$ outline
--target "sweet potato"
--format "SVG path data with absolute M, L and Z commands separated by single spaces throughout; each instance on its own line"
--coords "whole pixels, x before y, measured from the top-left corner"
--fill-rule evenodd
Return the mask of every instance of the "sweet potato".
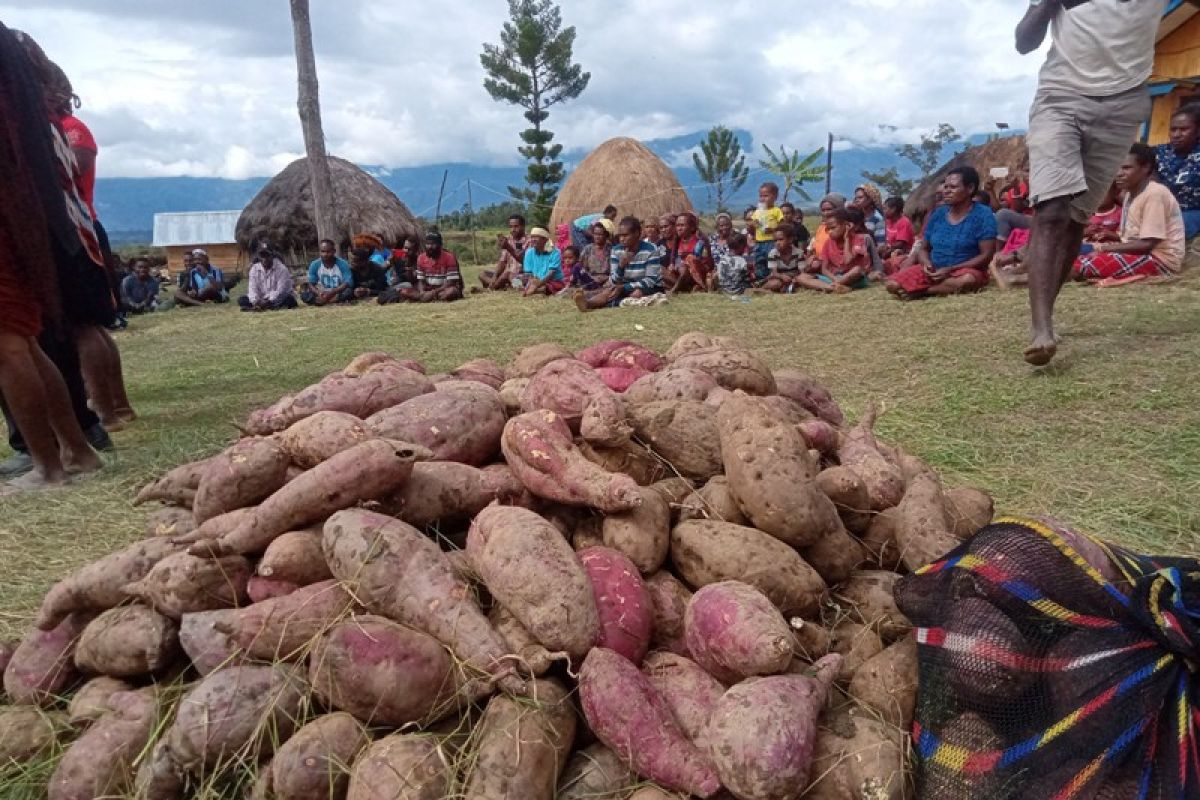
M 843 426 L 845 422 L 844 414 L 827 389 L 813 377 L 798 370 L 782 369 L 773 372 L 779 395 L 786 397 L 798 403 L 815 416 L 837 427 Z
M 316 695 L 326 706 L 349 712 L 365 724 L 398 727 L 411 723 L 427 724 L 453 711 L 456 697 L 455 665 L 445 646 L 425 633 L 380 617 L 367 615 L 353 618 L 337 624 L 316 641 L 309 658 L 309 680 Z
M 260 505 L 252 518 L 218 539 L 193 544 L 190 553 L 220 555 L 253 553 L 264 550 L 274 538 L 285 532 L 317 523 L 339 510 L 351 507 L 362 501 L 381 498 L 397 490 L 410 475 L 415 462 L 429 456 L 425 448 L 402 442 L 378 439 L 365 441 L 332 457 L 273 494 Z
M 751 679 L 732 687 L 717 704 L 702 735 L 706 753 L 714 764 L 723 785 L 741 800 L 786 800 L 797 797 L 807 785 L 817 730 L 817 720 L 840 664 L 841 657 L 836 654 L 824 657 L 814 665 L 812 677 L 801 675 L 783 675 Z
M 176 620 L 186 613 L 234 607 L 246 598 L 246 586 L 251 574 L 250 564 L 244 557 L 233 555 L 216 558 L 197 557 L 183 551 L 168 556 L 160 561 L 140 580 L 126 585 L 123 590 L 126 596 L 138 599 L 165 615 Z
M 539 679 L 531 683 L 529 700 L 519 702 L 505 695 L 495 695 L 489 702 L 477 729 L 478 745 L 464 777 L 464 800 L 503 800 L 507 798 L 527 798 L 531 800 L 553 800 L 558 779 L 565 767 L 574 742 L 577 722 L 568 692 L 555 680 Z
M 335 580 L 328 580 L 299 589 L 285 596 L 266 600 L 243 608 L 223 612 L 214 618 L 213 629 L 227 636 L 232 644 L 240 648 L 251 658 L 268 661 L 287 660 L 306 655 L 306 650 L 310 643 L 351 611 L 354 605 L 353 597 Z
M 808 800 L 845 800 L 849 798 L 868 798 L 882 800 L 905 800 L 908 796 L 906 774 L 907 756 L 905 745 L 907 732 L 882 722 L 867 714 L 851 714 L 844 716 L 846 728 L 835 730 L 823 724 L 817 734 L 810 777 L 810 785 L 803 796 Z
M 72 696 L 67 709 L 67 719 L 72 728 L 79 730 L 87 728 L 109 710 L 108 701 L 111 696 L 120 692 L 131 691 L 134 687 L 128 682 L 105 675 L 100 675 L 85 682 Z
M 818 452 L 826 462 L 836 460 L 841 441 L 841 435 L 836 428 L 824 420 L 808 419 L 797 424 L 797 428 L 810 449 Z
M 672 510 L 673 515 L 678 512 L 682 503 L 696 490 L 692 481 L 683 477 L 674 477 L 655 482 L 650 487 L 667 501 Z
M 131 605 L 112 609 L 101 614 L 84 628 L 75 649 L 74 658 L 76 667 L 85 674 L 101 674 L 119 678 L 130 678 L 156 673 L 170 666 L 180 653 L 177 622 L 145 606 Z
M 995 771 L 983 771 L 976 773 L 967 773 L 951 764 L 943 764 L 931 758 L 922 776 L 922 791 L 931 797 L 985 798 L 997 796 L 1003 788 L 999 774 Z M 947 745 L 965 752 L 984 752 L 1002 750 L 1008 743 L 997 732 L 988 721 L 976 713 L 968 711 L 953 718 L 940 729 L 938 738 Z
M 378 740 L 364 751 L 354 764 L 345 800 L 441 800 L 449 795 L 454 772 L 451 755 L 446 747 L 436 737 L 426 734 L 396 733 Z
M 883 569 L 895 571 L 906 571 L 896 534 L 900 524 L 900 511 L 896 506 L 874 515 L 873 519 L 861 539 L 862 544 L 866 547 L 873 563 Z
M 718 386 L 716 379 L 700 369 L 672 367 L 660 372 L 652 372 L 644 376 L 628 387 L 624 394 L 626 401 L 631 404 L 643 404 L 661 401 L 681 401 L 704 402 L 712 391 Z
M 133 502 L 135 506 L 146 502 L 157 501 L 176 506 L 191 508 L 200 481 L 212 458 L 183 464 L 169 471 L 160 478 L 142 487 L 137 494 Z
M 700 402 L 686 401 L 659 401 L 630 407 L 629 414 L 636 436 L 683 477 L 699 480 L 707 480 L 723 471 L 720 440 L 717 424 L 717 409 Z
M 743 580 L 765 594 L 784 614 L 815 618 L 826 586 L 819 575 L 793 549 L 777 539 L 758 530 L 722 522 L 696 520 L 680 523 L 671 532 L 671 556 L 679 575 L 691 586 L 698 587 L 727 580 Z
M 419 396 L 399 405 L 388 408 L 366 419 L 367 428 L 379 436 L 420 445 L 432 452 L 431 460 L 460 462 L 474 466 L 482 466 L 494 460 L 498 452 L 500 438 L 507 416 L 498 393 L 477 382 L 468 389 L 450 388 Z
M 651 373 L 639 367 L 628 367 L 609 366 L 596 368 L 596 372 L 606 386 L 615 393 L 622 394 L 632 385 L 643 377 Z
M 321 550 L 321 528 L 315 527 L 285 533 L 270 542 L 256 568 L 256 572 L 260 576 L 301 586 L 311 585 L 332 577 Z
M 538 642 L 513 614 L 500 604 L 494 604 L 488 614 L 489 621 L 506 642 L 509 652 L 517 657 L 523 672 L 539 678 L 554 665 L 555 661 L 569 659 L 569 654 L 562 652 L 553 653 Z
M 505 372 L 497 363 L 489 359 L 478 358 L 470 360 L 452 370 L 450 374 L 459 380 L 483 384 L 495 390 L 499 389 L 505 379 Z
M 506 412 L 509 417 L 522 413 L 521 406 L 521 399 L 531 378 L 512 378 L 503 383 L 498 391 Z
M 171 760 L 183 770 L 195 774 L 211 769 L 244 748 L 261 757 L 270 755 L 276 744 L 287 740 L 300 723 L 306 701 L 307 687 L 297 671 L 281 666 L 232 666 L 210 674 L 185 694 L 178 704 L 176 716 L 165 736 Z
M 855 571 L 834 593 L 836 600 L 847 609 L 852 620 L 867 625 L 877 632 L 885 643 L 891 643 L 908 634 L 912 629 L 912 624 L 899 609 L 894 598 L 894 589 L 899 576 L 894 572 L 878 570 Z
M 631 787 L 639 783 L 639 779 L 610 749 L 596 742 L 576 752 L 571 758 L 559 781 L 556 800 L 624 800 Z
M 577 352 L 573 357 L 578 360 L 593 367 L 598 367 L 606 365 L 612 353 L 628 346 L 637 346 L 632 341 L 608 339 L 596 342 Z
M 627 476 L 611 473 L 587 460 L 573 444 L 569 428 L 558 414 L 543 410 L 523 414 L 511 419 L 505 427 L 501 443 L 505 458 L 517 477 L 534 495 L 570 505 L 590 506 L 609 513 L 631 510 L 640 506 L 641 497 L 636 484 Z
M 256 507 L 239 509 L 211 518 L 187 533 L 170 538 L 172 544 L 178 545 L 191 544 L 197 542 L 215 540 L 235 530 L 244 523 L 252 520 L 256 511 Z
M 844 530 L 833 502 L 820 491 L 814 481 L 819 466 L 810 455 L 806 444 L 796 428 L 782 420 L 772 410 L 769 399 L 737 395 L 722 405 L 718 414 L 720 442 L 726 477 L 740 508 L 755 527 L 794 547 L 803 547 L 817 543 L 824 537 Z
M 837 678 L 839 683 L 848 685 L 855 675 L 865 664 L 884 650 L 884 645 L 878 633 L 867 626 L 847 621 L 838 624 L 833 628 L 831 644 L 833 652 L 843 655 L 843 659 Z
M 732 337 L 712 336 L 706 333 L 693 331 L 684 334 L 677 338 L 665 355 L 667 362 L 672 363 L 681 357 L 692 352 L 717 347 L 725 347 L 734 348 L 739 347 Z
M 522 396 L 522 411 L 527 412 L 545 410 L 554 412 L 566 423 L 573 433 L 580 433 L 585 440 L 601 445 L 614 446 L 627 441 L 632 432 L 626 420 L 625 404 L 619 396 L 607 387 L 596 371 L 584 363 L 573 360 L 560 360 L 548 364 L 532 377 Z
M 707 798 L 715 794 L 720 787 L 720 782 L 710 761 L 685 735 L 666 702 L 649 681 L 631 662 L 611 650 L 595 647 L 584 661 L 579 674 L 579 695 L 585 717 L 596 736 L 636 773 L 663 786 Z
M 582 454 L 590 461 L 610 472 L 626 474 L 641 486 L 648 486 L 667 477 L 667 467 L 644 445 L 630 441 L 614 447 L 595 446 L 585 441 L 580 441 L 579 448 Z
M 147 537 L 172 537 L 184 535 L 194 530 L 197 526 L 193 513 L 188 509 L 171 506 L 165 506 L 151 513 L 147 518 L 145 533 Z
M 687 606 L 693 594 L 669 572 L 664 570 L 649 576 L 646 580 L 646 587 L 650 598 L 653 615 L 652 634 L 652 646 L 657 649 L 664 650 L 690 658 L 685 639 L 685 619 Z
M 147 756 L 142 759 L 134 780 L 134 796 L 140 800 L 183 800 L 187 786 L 187 778 L 182 767 L 178 764 L 172 754 L 165 737 L 158 739 Z
M 788 623 L 767 597 L 750 585 L 736 581 L 725 581 L 704 586 L 697 591 L 689 602 L 685 618 L 685 640 L 695 662 L 715 678 L 726 684 L 732 684 L 752 676 L 777 674 L 786 670 L 793 658 L 793 637 Z
M 994 515 L 994 505 L 992 497 L 982 490 L 974 487 L 958 487 L 944 491 L 946 511 L 951 534 L 960 541 L 965 541 L 982 528 L 991 523 Z
M 910 727 L 914 713 L 917 693 L 917 646 L 915 636 L 910 635 L 887 647 L 881 652 L 864 663 L 856 672 L 849 685 L 849 693 L 856 701 L 877 713 L 882 720 L 895 727 L 906 729 Z
M 1034 658 L 1037 652 L 1018 627 L 996 606 L 981 598 L 968 597 L 955 600 L 951 605 L 943 626 L 947 635 L 957 637 L 962 644 L 943 650 L 949 687 L 962 702 L 987 710 L 1022 695 L 1038 675 L 1014 665 L 1002 663 L 990 655 L 994 653 L 1011 654 L 1016 657 Z
M 662 495 L 650 488 L 641 488 L 639 492 L 642 499 L 641 506 L 631 511 L 604 516 L 602 524 L 602 539 L 604 545 L 625 555 L 644 575 L 656 572 L 665 560 L 669 550 L 671 519 L 670 507 Z
M 494 465 L 482 470 L 465 464 L 448 461 L 434 461 L 415 464 L 411 476 L 396 492 L 381 500 L 380 510 L 421 529 L 437 524 L 444 529 L 467 521 L 493 502 L 512 503 L 522 500 L 524 488 L 506 465 Z
M 73 613 L 49 630 L 33 629 L 27 632 L 14 652 L 4 672 L 3 681 L 5 695 L 10 703 L 23 705 L 53 705 L 63 690 L 73 682 L 77 674 L 72 661 L 78 638 L 91 617 L 82 613 Z
M 179 637 L 180 643 L 191 664 L 201 676 L 207 675 L 224 666 L 239 664 L 243 658 L 237 646 L 232 643 L 228 636 L 216 630 L 215 624 L 222 616 L 224 612 L 219 610 L 184 614 L 180 621 Z
M 902 472 L 881 453 L 873 432 L 878 409 L 872 405 L 867 410 L 857 425 L 846 433 L 839 450 L 839 459 L 842 466 L 847 467 L 857 474 L 866 486 L 872 510 L 880 512 L 897 505 L 905 494 L 905 482 Z
M 305 470 L 313 468 L 334 455 L 373 437 L 362 420 L 353 415 L 336 411 L 320 411 L 291 425 L 279 435 L 280 446 L 288 455 L 292 463 Z
M 44 710 L 28 705 L 17 705 L 9 707 L 0 707 L 0 769 L 34 760 L 50 752 L 56 746 L 60 731 L 66 727 L 61 712 Z
M 871 511 L 871 500 L 865 484 L 856 472 L 847 467 L 838 465 L 826 468 L 817 475 L 815 481 L 818 488 L 834 503 L 847 530 L 855 534 L 862 534 L 866 532 L 873 518 Z
M 692 351 L 673 360 L 673 367 L 694 368 L 708 373 L 723 387 L 731 391 L 740 390 L 751 395 L 773 395 L 777 393 L 776 381 L 770 370 L 762 359 L 749 351 L 738 348 L 713 347 Z
M 289 455 L 275 437 L 249 437 L 240 440 L 210 461 L 198 487 L 193 506 L 193 511 L 197 524 L 233 510 L 256 505 L 279 489 L 286 481 L 286 471 L 289 464 Z
M 915 570 L 924 565 L 932 562 L 959 546 L 960 542 L 951 532 L 947 520 L 945 499 L 939 479 L 930 471 L 917 476 L 911 481 L 901 502 L 898 506 L 899 524 L 895 532 L 897 544 L 904 564 L 910 570 Z
M 110 712 L 104 715 L 66 751 L 50 779 L 47 789 L 48 800 L 92 800 L 96 798 L 123 796 L 132 785 L 135 761 L 151 737 L 158 717 L 156 698 L 153 688 L 119 693 L 109 698 Z
M 438 545 L 408 524 L 368 511 L 355 509 L 335 513 L 324 525 L 323 548 L 329 567 L 350 593 L 371 612 L 408 625 L 431 635 L 450 648 L 463 664 L 498 683 L 503 690 L 520 694 L 524 688 L 511 663 L 506 662 L 507 646 L 475 603 L 469 585 L 458 576 Z
M 697 740 L 718 702 L 727 688 L 695 662 L 677 654 L 663 651 L 653 651 L 646 655 L 641 668 L 650 683 L 666 702 L 683 732 L 693 743 Z
M 506 372 L 507 378 L 512 379 L 532 378 L 538 371 L 551 362 L 562 359 L 575 360 L 575 356 L 560 345 L 553 343 L 539 343 L 522 349 L 515 355 Z
M 637 343 L 621 340 L 609 340 L 597 343 L 579 352 L 575 357 L 595 368 L 635 368 L 650 372 L 656 372 L 662 369 L 665 363 L 661 356 L 649 349 Z
M 832 638 L 830 632 L 819 623 L 804 620 L 794 617 L 789 620 L 794 642 L 794 650 L 796 658 L 806 663 L 810 664 L 832 651 Z
M 680 519 L 684 521 L 694 519 L 709 519 L 741 525 L 749 525 L 749 521 L 743 513 L 725 476 L 717 475 L 708 480 L 705 485 L 685 499 L 680 510 Z
M 371 368 L 380 364 L 398 364 L 398 360 L 391 354 L 380 351 L 373 351 L 360 354 L 351 360 L 342 371 L 344 375 L 357 377 L 363 375 Z M 424 370 L 416 370 L 422 372 Z
M 659 787 L 650 785 L 642 787 L 629 796 L 628 800 L 683 800 L 680 794 L 673 792 L 669 792 Z
M 612 650 L 625 657 L 635 664 L 639 664 L 649 647 L 653 621 L 652 603 L 636 566 L 621 552 L 606 547 L 592 547 L 578 553 L 578 560 L 582 564 L 592 588 L 599 617 L 599 634 L 594 641 L 594 645 Z
M 1110 555 L 1110 550 L 1099 540 L 1085 533 L 1078 531 L 1051 517 L 1042 516 L 1037 519 L 1061 538 L 1068 547 L 1075 551 L 1074 556 L 1081 558 L 1109 582 L 1116 584 L 1128 593 L 1128 580 Z
M 246 593 L 248 599 L 251 604 L 257 604 L 269 600 L 287 596 L 300 588 L 297 584 L 286 581 L 272 579 L 254 575 L 247 580 Z
M 801 549 L 801 555 L 821 576 L 830 585 L 840 583 L 850 577 L 851 573 L 870 562 L 870 552 L 854 537 L 840 526 L 838 529 L 825 535 L 814 544 Z
M 358 378 L 338 371 L 292 396 L 286 396 L 272 406 L 252 413 L 243 428 L 247 434 L 264 435 L 284 430 L 299 420 L 324 410 L 339 411 L 364 419 L 380 411 L 403 403 L 413 398 L 433 391 L 432 381 L 418 372 L 398 365 L 382 364 L 371 368 Z
M 581 659 L 596 641 L 601 632 L 600 619 L 588 574 L 562 535 L 549 523 L 533 512 L 517 507 L 492 506 L 480 512 L 472 523 L 467 540 L 467 553 L 475 570 L 492 596 L 512 613 L 540 644 L 552 651 L 562 651 Z

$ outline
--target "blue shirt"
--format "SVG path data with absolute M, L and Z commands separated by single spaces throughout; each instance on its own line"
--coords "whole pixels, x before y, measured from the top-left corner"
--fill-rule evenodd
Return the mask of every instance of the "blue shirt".
M 635 289 L 660 289 L 662 284 L 661 277 L 662 262 L 661 257 L 661 248 L 644 240 L 639 243 L 637 251 L 627 267 L 621 268 L 621 261 L 626 251 L 625 246 L 620 244 L 613 247 L 610 256 L 610 276 L 613 286 L 628 285 Z
M 525 250 L 522 268 L 523 272 L 531 274 L 538 280 L 542 281 L 553 280 L 563 281 L 563 274 L 561 266 L 561 255 L 557 249 L 553 249 L 548 253 L 538 253 L 532 247 Z
M 152 276 L 148 277 L 144 283 L 134 274 L 130 274 L 123 279 L 120 285 L 121 298 L 128 306 L 142 308 L 148 300 L 156 299 L 159 292 L 159 281 Z
M 949 219 L 950 207 L 945 205 L 935 208 L 931 214 L 925 230 L 924 238 L 932 265 L 937 269 L 949 268 L 979 256 L 981 252 L 980 244 L 997 236 L 995 216 L 989 207 L 976 203 L 966 217 L 957 224 L 952 224 Z
M 390 256 L 389 252 L 382 250 L 375 250 L 370 257 L 371 261 L 381 266 L 386 267 Z
M 573 223 L 573 227 L 577 230 L 584 232 L 588 232 L 603 216 L 603 214 L 597 213 L 583 216 L 577 219 Z
M 222 296 L 226 295 L 224 287 L 224 277 L 222 271 L 217 267 L 210 265 L 208 275 L 203 277 L 198 269 L 193 268 L 190 273 L 190 283 L 193 290 L 199 294 L 214 287 L 220 290 Z
M 308 271 L 308 282 L 323 289 L 331 289 L 344 284 L 348 286 L 353 284 L 350 266 L 344 259 L 337 257 L 333 267 L 327 267 L 321 259 L 317 259 L 311 262 Z
M 1167 186 L 1175 197 L 1183 211 L 1200 210 L 1200 145 L 1186 156 L 1179 156 L 1169 144 L 1158 145 L 1157 152 L 1158 173 L 1160 182 Z

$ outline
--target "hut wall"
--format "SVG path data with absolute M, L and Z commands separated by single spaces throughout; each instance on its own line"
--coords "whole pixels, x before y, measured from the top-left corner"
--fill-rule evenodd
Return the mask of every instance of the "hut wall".
M 1181 105 L 1200 99 L 1200 14 L 1196 14 L 1156 44 L 1152 83 L 1178 82 L 1171 92 L 1154 97 L 1152 113 L 1146 131 L 1146 142 L 1152 145 L 1168 142 L 1170 118 Z
M 196 244 L 171 246 L 166 247 L 167 259 L 167 268 L 172 276 L 176 275 L 182 270 L 184 256 L 194 249 L 199 248 L 205 250 L 211 263 L 224 271 L 246 271 L 246 266 L 249 262 L 248 254 L 236 243 L 224 243 L 216 244 L 194 243 Z

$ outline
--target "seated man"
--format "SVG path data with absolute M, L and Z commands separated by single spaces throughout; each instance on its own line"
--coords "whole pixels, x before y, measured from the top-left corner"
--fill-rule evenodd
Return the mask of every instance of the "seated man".
M 527 221 L 523 215 L 513 214 L 508 220 L 509 235 L 498 234 L 497 243 L 500 254 L 494 270 L 483 270 L 480 275 L 480 282 L 486 290 L 505 290 L 511 287 L 512 282 L 522 270 L 524 254 L 527 246 L 525 226 Z
M 268 244 L 262 242 L 259 246 L 256 260 L 250 269 L 248 293 L 238 299 L 238 303 L 243 311 L 261 311 L 287 309 L 295 309 L 298 305 L 294 293 L 294 284 L 291 272 L 283 262 L 274 253 Z
M 388 289 L 388 281 L 386 269 L 373 259 L 371 250 L 367 248 L 356 248 L 351 251 L 350 265 L 352 301 L 368 299 L 372 297 L 378 297 Z
M 524 254 L 521 274 L 514 284 L 514 288 L 521 286 L 523 296 L 539 295 L 548 296 L 562 290 L 565 284 L 560 253 L 550 241 L 550 234 L 546 229 L 538 227 L 530 231 L 528 245 Z
M 300 298 L 308 305 L 322 306 L 333 303 L 346 302 L 352 299 L 352 281 L 349 264 L 343 259 L 337 256 L 335 243 L 329 239 L 323 239 L 319 244 L 319 258 L 311 262 L 308 269 L 307 280 L 301 287 Z
M 382 236 L 372 233 L 362 233 L 351 238 L 351 249 L 366 249 L 368 253 L 368 259 L 386 269 L 391 253 L 385 246 Z
M 177 289 L 182 290 L 187 288 L 189 284 L 191 271 L 195 264 L 194 259 L 190 251 L 183 253 L 181 271 L 176 275 Z
M 662 268 L 660 248 L 642 239 L 641 221 L 634 217 L 624 217 L 618 227 L 618 244 L 611 250 L 609 285 L 592 292 L 577 290 L 572 298 L 581 312 L 606 307 L 614 307 L 626 300 L 646 300 L 665 301 L 661 274 Z
M 149 263 L 144 259 L 138 259 L 133 263 L 131 273 L 122 280 L 120 286 L 120 298 L 122 310 L 134 314 L 148 313 L 156 310 L 158 306 L 159 281 L 151 275 Z
M 221 270 L 210 263 L 206 253 L 202 250 L 193 250 L 193 265 L 188 274 L 186 285 L 175 293 L 175 302 L 187 306 L 197 306 L 207 303 L 226 303 L 229 299 L 226 278 Z
M 1136 142 L 1118 170 L 1117 183 L 1126 194 L 1124 219 L 1121 227 L 1119 243 L 1099 242 L 1094 245 L 1092 253 L 1080 256 L 1075 263 L 1072 274 L 1077 279 L 1097 282 L 1102 286 L 1115 286 L 1155 277 L 1169 277 L 1178 274 L 1182 266 L 1185 253 L 1185 226 L 1180 206 L 1168 187 L 1152 180 L 1157 166 L 1154 148 Z
M 221 272 L 221 281 L 226 292 L 230 291 L 240 283 L 241 277 L 240 271 L 230 275 Z M 192 251 L 193 261 L 193 266 L 198 266 L 202 264 L 206 266 L 210 266 L 209 255 L 202 249 L 197 248 Z
M 400 291 L 400 299 L 409 302 L 451 302 L 463 298 L 463 283 L 458 262 L 454 254 L 444 249 L 442 235 L 437 232 L 426 233 L 424 251 L 417 259 L 415 278 L 417 286 Z

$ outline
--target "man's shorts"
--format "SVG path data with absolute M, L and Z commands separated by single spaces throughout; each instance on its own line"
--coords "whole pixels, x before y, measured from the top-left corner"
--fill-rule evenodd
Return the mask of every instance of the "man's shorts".
M 1030 196 L 1033 206 L 1061 197 L 1072 197 L 1071 212 L 1073 220 L 1086 224 L 1110 187 L 1142 124 L 1150 115 L 1151 103 L 1146 86 L 1141 86 L 1123 93 L 1107 97 L 1089 97 L 1055 89 L 1039 89 L 1030 111 L 1029 130 L 1026 140 L 1030 159 Z

